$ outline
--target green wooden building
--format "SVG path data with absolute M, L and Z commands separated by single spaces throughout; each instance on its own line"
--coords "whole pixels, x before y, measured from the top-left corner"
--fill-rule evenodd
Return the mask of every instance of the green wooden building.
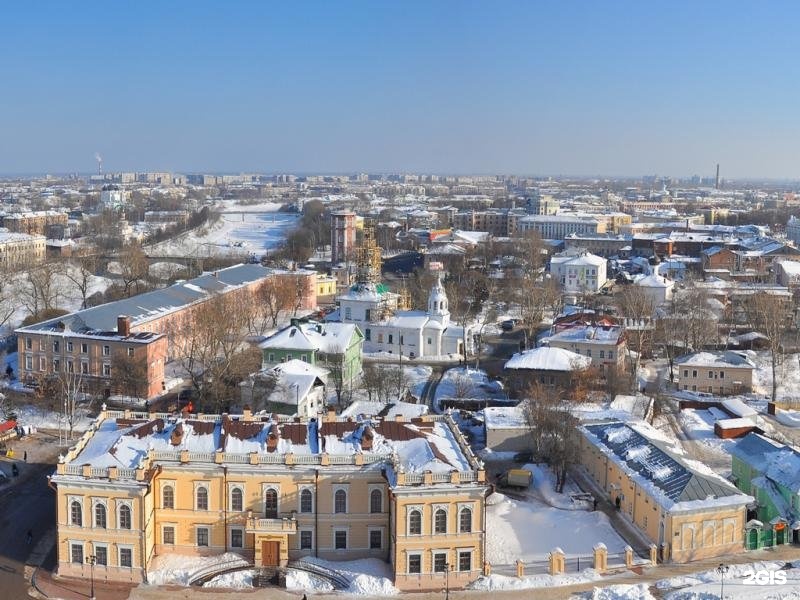
M 800 542 L 800 452 L 792 447 L 781 444 L 758 433 L 750 433 L 737 441 L 730 451 L 732 456 L 732 480 L 738 488 L 756 499 L 756 504 L 750 508 L 746 528 L 746 548 L 751 549 Z

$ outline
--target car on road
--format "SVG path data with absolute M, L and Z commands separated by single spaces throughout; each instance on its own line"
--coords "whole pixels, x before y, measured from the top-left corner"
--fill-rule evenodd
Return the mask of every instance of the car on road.
M 508 332 L 512 331 L 518 323 L 518 319 L 512 319 L 508 319 L 501 322 L 501 327 L 502 331 Z

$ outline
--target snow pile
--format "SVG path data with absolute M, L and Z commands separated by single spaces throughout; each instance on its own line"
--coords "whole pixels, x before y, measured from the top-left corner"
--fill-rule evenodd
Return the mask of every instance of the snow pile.
M 306 572 L 295 569 L 288 569 L 286 575 L 286 589 L 290 591 L 299 591 L 309 593 L 319 593 L 330 592 L 334 590 L 333 584 L 312 575 Z
M 761 562 L 746 564 L 730 565 L 724 576 L 724 593 L 726 599 L 741 600 L 749 600 L 757 598 L 761 600 L 795 600 L 800 597 L 800 569 L 794 568 L 785 569 L 785 563 L 779 562 Z M 714 569 L 709 571 L 657 581 L 656 587 L 667 592 L 663 596 L 668 600 L 697 600 L 719 597 L 721 574 Z M 759 583 L 753 577 L 754 572 L 766 580 Z
M 446 370 L 436 389 L 434 403 L 435 411 L 441 412 L 440 404 L 443 399 L 461 398 L 472 399 L 507 398 L 497 382 L 491 381 L 484 371 L 468 368 L 459 367 Z
M 599 588 L 595 587 L 590 598 L 593 600 L 655 600 L 655 598 L 650 592 L 647 584 L 626 585 L 621 584 Z
M 527 576 L 520 578 L 496 574 L 481 577 L 470 585 L 468 589 L 484 591 L 496 591 L 519 590 L 538 588 L 566 586 L 590 582 L 601 579 L 601 575 L 592 569 L 586 569 L 581 574 L 569 575 L 560 575 L 554 576 L 546 574 Z
M 216 576 L 207 582 L 203 584 L 203 587 L 210 588 L 248 589 L 253 587 L 253 578 L 254 572 L 251 570 L 246 570 L 242 571 L 237 571 Z
M 313 557 L 305 557 L 303 561 L 334 571 L 348 580 L 350 584 L 346 592 L 354 595 L 377 596 L 387 596 L 399 594 L 399 590 L 392 584 L 392 573 L 390 564 L 376 558 L 370 558 L 347 561 L 329 561 Z M 293 584 L 297 584 L 305 579 L 302 575 L 293 575 Z M 314 578 L 309 578 L 310 583 L 317 585 L 313 580 Z M 321 588 L 312 591 L 329 591 Z M 289 583 L 287 577 L 287 588 Z
M 153 563 L 154 569 L 148 572 L 148 585 L 180 585 L 187 586 L 202 573 L 210 573 L 216 570 L 224 570 L 226 566 L 244 566 L 248 564 L 240 555 L 233 553 L 226 553 L 221 555 L 205 557 L 195 557 L 173 554 L 166 554 L 155 557 Z
M 588 510 L 592 504 L 588 501 L 573 500 L 569 495 L 557 492 L 555 489 L 556 479 L 555 475 L 546 465 L 532 464 L 527 464 L 523 468 L 531 472 L 533 476 L 532 488 L 547 504 L 553 507 L 568 510 Z
M 618 535 L 602 512 L 566 511 L 533 499 L 529 501 L 516 501 L 495 492 L 487 500 L 487 533 L 486 545 L 487 561 L 497 565 L 509 565 L 518 560 L 529 562 L 545 560 L 554 548 L 561 547 L 567 556 L 592 556 L 594 545 L 600 542 L 605 544 L 610 554 L 621 553 L 626 545 L 625 541 Z M 543 480 L 541 471 L 536 470 L 539 477 L 539 482 Z

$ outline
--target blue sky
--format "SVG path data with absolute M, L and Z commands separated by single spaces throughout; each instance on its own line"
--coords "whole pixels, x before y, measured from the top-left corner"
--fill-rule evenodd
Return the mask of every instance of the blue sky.
M 567 174 L 583 175 L 710 174 L 720 161 L 723 175 L 799 178 L 800 88 L 797 27 L 800 4 L 787 2 L 390 2 L 386 1 L 270 2 L 22 2 L 5 4 L 0 24 L 0 173 L 92 171 L 95 151 L 103 154 L 106 170 L 384 172 Z

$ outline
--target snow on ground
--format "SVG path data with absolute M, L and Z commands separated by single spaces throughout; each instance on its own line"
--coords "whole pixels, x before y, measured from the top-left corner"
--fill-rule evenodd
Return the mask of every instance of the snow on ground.
M 240 555 L 233 553 L 226 553 L 221 555 L 205 557 L 193 557 L 174 554 L 165 554 L 157 556 L 153 559 L 153 567 L 148 573 L 148 583 L 152 585 L 181 585 L 186 586 L 202 572 L 212 572 L 216 568 L 223 569 L 225 565 L 247 564 Z M 231 577 L 231 583 L 237 578 Z
M 784 569 L 785 563 L 781 561 L 771 561 L 745 564 L 729 565 L 724 577 L 724 595 L 726 599 L 741 600 L 787 600 L 800 598 L 800 568 Z M 667 600 L 703 600 L 719 597 L 722 575 L 715 569 L 689 575 L 675 577 L 658 581 L 656 585 Z M 763 584 L 759 584 L 752 575 L 756 573 L 767 581 Z M 785 578 L 785 583 L 779 583 L 778 579 Z
M 591 556 L 595 545 L 600 542 L 605 544 L 610 554 L 622 553 L 626 544 L 610 524 L 606 515 L 599 511 L 588 512 L 560 510 L 537 500 L 523 501 L 513 500 L 499 493 L 493 493 L 487 501 L 487 560 L 493 564 L 511 564 L 518 560 L 529 562 L 545 560 L 550 552 L 557 547 L 561 548 L 567 556 Z
M 164 281 L 177 277 L 187 274 L 187 268 L 183 265 L 179 263 L 169 262 L 157 262 L 149 265 L 149 272 L 150 276 Z
M 631 585 L 620 584 L 604 587 L 595 587 L 590 596 L 592 600 L 655 600 L 655 597 L 650 593 L 648 584 L 639 584 Z
M 481 577 L 468 587 L 470 589 L 484 591 L 501 591 L 564 586 L 579 584 L 594 581 L 601 579 L 601 575 L 592 569 L 586 569 L 580 574 L 554 576 L 546 574 L 527 576 L 520 578 L 497 574 L 493 574 L 488 577 Z
M 436 389 L 434 401 L 435 412 L 441 412 L 440 404 L 442 399 L 450 398 L 488 399 L 500 397 L 505 398 L 500 382 L 490 380 L 484 371 L 468 368 L 459 367 L 446 370 Z
M 68 424 L 62 414 L 54 411 L 33 405 L 32 404 L 14 406 L 14 411 L 17 415 L 17 419 L 20 425 L 33 427 L 36 429 L 44 429 L 55 430 L 69 428 Z M 82 407 L 77 409 L 77 414 L 73 424 L 73 432 L 82 432 L 88 430 L 93 422 L 93 418 L 89 417 L 89 409 Z
M 786 410 L 776 409 L 774 417 L 775 416 L 776 420 L 782 424 L 789 427 L 800 427 L 800 411 L 794 410 Z
M 253 581 L 254 571 L 250 570 L 244 571 L 237 571 L 216 576 L 207 582 L 203 584 L 203 588 L 218 588 L 241 589 L 253 588 Z
M 588 510 L 592 505 L 588 500 L 575 500 L 566 493 L 560 493 L 555 490 L 556 482 L 555 474 L 546 465 L 538 464 L 527 464 L 522 468 L 529 471 L 533 474 L 531 487 L 536 494 L 549 505 L 553 507 L 565 510 Z M 575 486 L 565 485 L 566 492 L 574 491 L 578 491 Z
M 298 214 L 278 212 L 280 204 L 267 203 L 256 205 L 244 205 L 226 204 L 219 220 L 211 225 L 193 230 L 171 239 L 146 247 L 149 256 L 234 257 L 245 257 L 253 254 L 260 256 L 266 251 L 273 249 L 281 243 L 289 231 L 295 227 L 299 219 Z
M 334 591 L 333 585 L 326 581 L 312 575 L 304 571 L 293 569 L 288 569 L 286 575 L 286 589 L 290 591 L 297 591 L 307 593 L 322 593 Z
M 426 384 L 430 378 L 432 373 L 432 367 L 425 365 L 419 365 L 415 366 L 404 366 L 403 369 L 404 376 L 408 383 L 408 388 L 410 392 L 415 398 L 419 399 Z
M 678 414 L 679 423 L 689 438 L 702 444 L 710 450 L 722 453 L 729 454 L 730 448 L 735 445 L 736 440 L 732 439 L 723 440 L 717 437 L 714 431 L 714 424 L 717 419 L 715 415 L 712 411 L 701 409 L 685 409 Z M 719 411 L 719 409 L 714 409 L 714 412 Z M 729 418 L 726 413 L 724 418 Z
M 778 364 L 776 372 L 778 380 L 777 393 L 777 400 L 795 401 L 800 409 L 800 367 L 800 354 L 788 354 L 783 357 L 782 362 Z M 748 357 L 755 363 L 757 368 L 753 375 L 753 383 L 754 391 L 766 396 L 771 396 L 772 388 L 772 378 L 770 352 L 766 351 L 747 351 Z
M 328 561 L 314 557 L 305 557 L 303 561 L 315 564 L 327 569 L 335 571 L 350 581 L 350 585 L 346 592 L 353 595 L 386 596 L 399 594 L 399 590 L 392 584 L 392 572 L 391 567 L 388 563 L 376 558 L 370 558 L 347 561 Z M 289 579 L 287 575 L 287 588 Z M 329 591 L 327 590 L 313 590 L 317 591 Z M 299 576 L 293 575 L 293 579 Z M 299 580 L 304 579 L 300 575 Z
M 7 283 L 13 291 L 6 300 L 0 302 L 0 313 L 5 314 L 11 310 L 12 315 L 4 328 L 13 329 L 19 326 L 24 318 L 32 312 L 24 306 L 26 299 L 32 296 L 32 288 L 24 273 L 18 272 L 9 277 Z M 54 292 L 54 306 L 69 312 L 77 311 L 81 308 L 83 300 L 82 296 L 75 284 L 65 273 L 67 273 L 73 277 L 78 277 L 78 269 L 73 265 L 65 264 L 66 272 L 56 273 L 53 277 L 52 285 Z M 87 290 L 87 297 L 99 292 L 104 292 L 112 282 L 109 278 L 91 275 L 89 279 Z

